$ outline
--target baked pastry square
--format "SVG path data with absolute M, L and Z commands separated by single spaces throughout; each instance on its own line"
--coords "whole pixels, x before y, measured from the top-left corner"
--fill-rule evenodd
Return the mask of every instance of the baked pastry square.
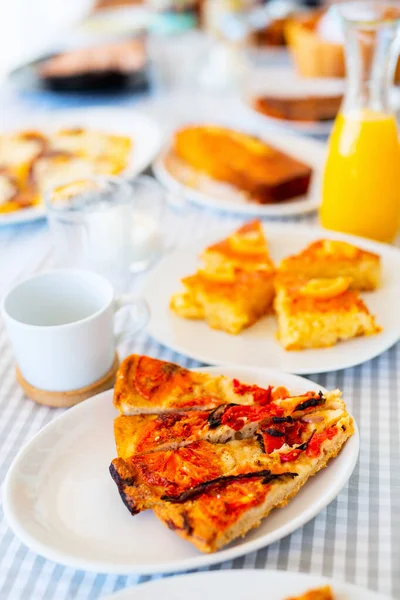
M 378 334 L 382 330 L 376 323 L 357 291 L 349 289 L 352 282 L 351 278 L 340 277 L 329 279 L 309 279 L 302 277 L 280 275 L 275 281 L 276 295 L 274 305 L 278 320 L 278 334 L 280 342 L 286 350 L 297 350 L 332 346 L 340 340 L 346 340 L 359 336 Z
M 324 239 L 313 242 L 298 254 L 286 258 L 279 264 L 279 273 L 299 275 L 309 278 L 348 277 L 352 278 L 351 288 L 362 290 L 374 290 L 379 286 L 381 271 L 380 257 L 374 253 L 366 251 L 346 242 Z
M 207 248 L 201 255 L 203 265 L 197 273 L 182 280 L 184 291 L 173 296 L 170 303 L 171 310 L 180 317 L 192 319 L 205 319 L 210 327 L 232 334 L 237 334 L 254 323 L 271 310 L 274 293 L 273 282 L 275 270 L 268 252 L 267 244 L 260 221 L 253 221 L 243 226 L 227 238 Z

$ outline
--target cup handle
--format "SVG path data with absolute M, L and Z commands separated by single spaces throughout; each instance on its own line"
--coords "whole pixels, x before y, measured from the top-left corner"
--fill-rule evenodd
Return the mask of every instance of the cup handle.
M 149 308 L 147 303 L 144 299 L 140 298 L 133 294 L 125 294 L 115 298 L 115 307 L 114 311 L 115 313 L 125 307 L 130 307 L 134 322 L 133 327 L 130 327 L 128 331 L 125 331 L 115 334 L 115 344 L 117 345 L 126 339 L 129 338 L 141 330 L 148 322 L 150 314 Z

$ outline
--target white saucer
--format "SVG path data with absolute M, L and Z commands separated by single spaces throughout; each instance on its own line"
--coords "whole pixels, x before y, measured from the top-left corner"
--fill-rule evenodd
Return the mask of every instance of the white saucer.
M 333 371 L 350 367 L 368 361 L 386 350 L 400 339 L 400 313 L 399 308 L 400 286 L 400 251 L 393 247 L 364 239 L 297 224 L 269 224 L 264 226 L 273 260 L 277 262 L 289 255 L 298 252 L 313 241 L 323 238 L 346 240 L 382 256 L 383 282 L 379 290 L 361 295 L 383 329 L 379 335 L 355 338 L 328 348 L 286 352 L 276 338 L 276 318 L 272 315 L 262 318 L 254 325 L 235 336 L 212 329 L 203 321 L 183 319 L 175 315 L 169 308 L 170 297 L 181 289 L 180 279 L 196 271 L 199 263 L 197 257 L 204 248 L 216 240 L 215 236 L 184 248 L 179 248 L 164 257 L 149 275 L 144 285 L 143 293 L 150 306 L 151 316 L 148 328 L 148 333 L 159 342 L 178 352 L 208 364 L 224 364 L 274 368 L 298 374 L 306 374 Z M 231 232 L 231 228 L 226 231 L 222 230 L 216 239 L 221 239 Z
M 123 590 L 109 596 L 103 600 L 171 600 L 219 600 L 224 597 L 233 600 L 248 600 L 257 598 L 271 600 L 281 600 L 302 594 L 310 589 L 330 585 L 337 600 L 390 600 L 388 597 L 347 583 L 304 573 L 255 570 L 246 569 L 200 573 L 187 575 L 145 583 L 134 588 Z
M 205 555 L 167 529 L 150 510 L 132 517 L 122 502 L 108 471 L 110 462 L 116 455 L 113 433 L 113 420 L 117 414 L 112 404 L 112 391 L 107 391 L 76 406 L 45 427 L 24 447 L 11 466 L 4 484 L 4 509 L 7 520 L 14 532 L 29 548 L 49 559 L 75 568 L 97 572 L 118 573 L 149 573 L 172 572 L 214 564 L 254 551 L 287 535 L 311 519 L 333 500 L 350 477 L 357 460 L 359 448 L 358 431 L 350 438 L 337 458 L 308 482 L 285 508 L 274 510 L 260 526 L 217 553 Z M 226 367 L 204 369 L 211 373 L 222 373 L 249 383 L 283 385 L 294 393 L 324 389 L 308 380 L 276 371 Z

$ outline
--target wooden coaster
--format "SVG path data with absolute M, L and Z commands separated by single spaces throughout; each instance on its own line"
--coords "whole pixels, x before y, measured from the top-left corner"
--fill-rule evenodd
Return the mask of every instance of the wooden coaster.
M 28 397 L 37 403 L 51 407 L 62 408 L 68 408 L 77 404 L 88 398 L 106 390 L 110 389 L 114 386 L 116 374 L 119 366 L 119 358 L 116 352 L 112 366 L 108 372 L 99 380 L 85 387 L 74 390 L 62 392 L 54 392 L 38 389 L 27 382 L 22 375 L 17 365 L 16 368 L 16 379 Z

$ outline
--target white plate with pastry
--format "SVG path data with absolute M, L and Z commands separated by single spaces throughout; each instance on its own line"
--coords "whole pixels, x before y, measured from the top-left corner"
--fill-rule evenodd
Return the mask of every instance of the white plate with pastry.
M 268 600 L 344 600 L 390 600 L 387 596 L 347 583 L 311 574 L 292 572 L 255 569 L 245 569 L 241 570 L 226 570 L 215 572 L 198 573 L 144 583 L 134 588 L 122 590 L 103 599 L 107 600 L 157 600 L 161 597 L 165 600 L 184 600 L 190 597 L 191 600 L 218 600 L 222 597 L 227 597 L 231 600 L 249 600 L 250 596 L 254 598 L 263 598 L 268 589 Z
M 271 131 L 263 132 L 259 139 L 255 141 L 254 132 L 237 131 L 207 124 L 188 125 L 175 132 L 171 143 L 166 146 L 153 165 L 154 174 L 168 191 L 197 205 L 215 210 L 247 215 L 270 217 L 292 216 L 315 211 L 320 203 L 320 188 L 326 150 L 325 144 L 295 135 L 277 133 Z M 261 157 L 259 166 L 254 166 L 259 160 L 249 154 L 249 159 L 252 169 L 245 167 L 241 164 L 232 165 L 233 156 L 228 156 L 225 145 L 219 150 L 210 139 L 211 149 L 200 149 L 198 140 L 191 135 L 196 129 L 214 131 L 224 134 L 243 136 L 244 144 L 259 146 L 259 151 L 255 148 L 250 151 Z M 238 157 L 242 146 L 242 141 L 238 140 L 238 149 L 231 146 L 234 156 Z M 248 178 L 248 172 L 257 167 L 258 173 Z M 219 165 L 223 171 L 216 175 L 215 164 Z M 270 158 L 272 148 L 276 150 L 276 157 Z M 231 140 L 226 139 L 222 142 L 231 144 Z M 179 153 L 177 145 L 179 135 Z
M 294 338 L 288 330 L 290 323 L 283 314 L 280 329 L 282 345 L 277 338 L 278 322 L 272 311 L 273 292 L 268 280 L 263 287 L 258 284 L 259 296 L 249 293 L 246 280 L 237 290 L 240 305 L 250 302 L 258 320 L 250 316 L 251 325 L 239 331 L 233 328 L 228 334 L 219 321 L 236 318 L 225 298 L 221 299 L 220 288 L 226 285 L 228 298 L 232 293 L 229 281 L 221 283 L 219 273 L 215 282 L 211 282 L 214 314 L 209 314 L 208 318 L 214 328 L 210 327 L 198 310 L 198 306 L 186 306 L 185 290 L 198 295 L 204 293 L 201 286 L 204 279 L 191 277 L 201 266 L 198 256 L 211 244 L 224 238 L 222 231 L 218 236 L 211 236 L 182 249 L 177 248 L 163 259 L 148 276 L 143 291 L 152 312 L 147 332 L 159 342 L 178 352 L 209 364 L 230 364 L 276 368 L 299 374 L 326 372 L 347 368 L 368 361 L 388 349 L 400 339 L 400 314 L 398 310 L 398 299 L 400 292 L 400 252 L 396 248 L 361 238 L 301 225 L 270 224 L 264 226 L 271 259 L 277 266 L 282 259 L 300 252 L 317 240 L 344 241 L 376 256 L 377 267 L 381 272 L 381 282 L 376 290 L 354 294 L 349 290 L 340 297 L 349 301 L 352 307 L 338 315 L 334 298 L 329 305 L 333 319 L 339 324 L 337 336 L 342 339 L 351 338 L 328 347 L 315 347 L 316 327 L 312 326 L 313 319 L 323 317 L 326 307 L 323 301 L 316 314 L 307 313 L 309 335 L 305 334 L 306 339 L 313 340 L 311 349 L 301 349 L 304 340 Z M 324 331 L 324 345 L 336 342 L 336 332 Z M 337 295 L 341 294 L 340 286 L 347 284 L 341 277 L 335 284 Z M 328 272 L 322 274 L 315 272 L 311 278 L 331 277 L 334 273 Z M 311 284 L 306 290 L 308 296 L 318 296 Z M 224 269 L 222 280 L 231 275 Z M 351 335 L 343 331 L 343 327 L 350 327 Z M 362 332 L 376 334 L 359 337 Z M 347 270 L 338 275 L 350 275 Z M 328 322 L 323 319 L 323 329 Z M 175 308 L 171 310 L 171 298 Z M 261 309 L 256 305 L 260 299 Z M 209 310 L 202 305 L 200 310 Z M 328 263 L 332 255 L 328 253 Z M 184 279 L 185 287 L 180 283 Z
M 154 121 L 137 111 L 117 108 L 93 108 L 62 111 L 54 114 L 24 116 L 20 119 L 2 123 L 0 138 L 0 225 L 11 225 L 45 218 L 45 211 L 42 199 L 43 192 L 50 187 L 76 179 L 83 179 L 95 174 L 116 175 L 126 178 L 132 178 L 148 167 L 159 152 L 162 142 L 161 130 Z
M 112 421 L 118 415 L 113 403 L 113 391 L 107 391 L 76 406 L 56 419 L 44 428 L 22 449 L 10 468 L 3 487 L 4 510 L 7 521 L 17 536 L 32 550 L 49 559 L 76 568 L 97 572 L 118 573 L 149 573 L 174 572 L 218 563 L 254 551 L 287 535 L 311 519 L 336 497 L 351 475 L 357 460 L 359 448 L 359 436 L 356 425 L 352 436 L 346 441 L 337 457 L 330 460 L 328 466 L 309 479 L 284 508 L 274 510 L 254 529 L 243 538 L 238 538 L 220 551 L 204 554 L 157 519 L 151 509 L 132 516 L 122 501 L 109 472 L 109 465 L 116 455 Z M 253 386 L 284 386 L 293 394 L 312 392 L 320 403 L 326 392 L 321 386 L 303 378 L 275 371 L 232 367 L 200 369 L 213 378 L 225 375 L 233 386 L 232 377 Z M 173 364 L 163 374 L 174 378 Z M 336 430 L 339 437 L 347 430 L 343 427 Z

